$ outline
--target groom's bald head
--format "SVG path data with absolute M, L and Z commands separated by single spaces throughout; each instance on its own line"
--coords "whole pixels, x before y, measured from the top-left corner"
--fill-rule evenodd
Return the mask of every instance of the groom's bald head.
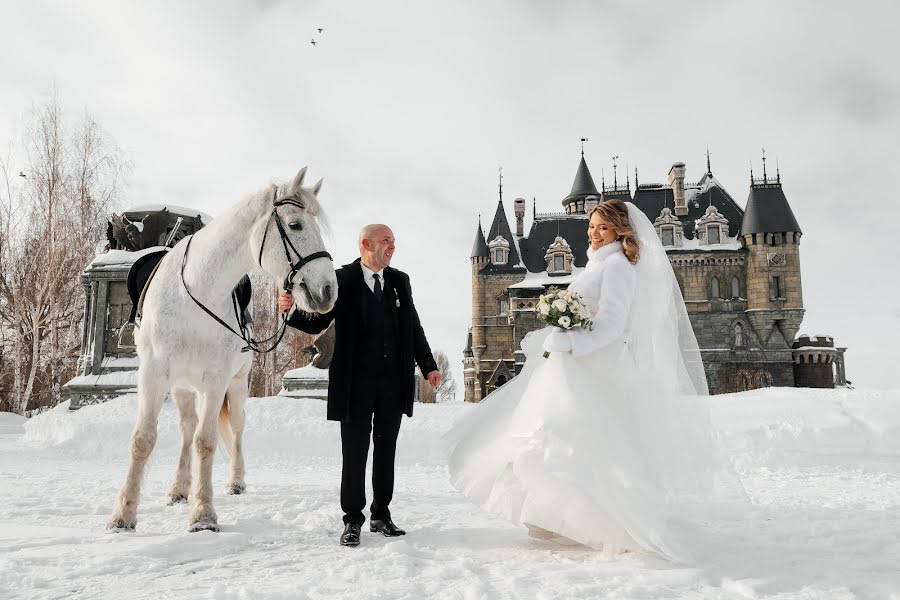
M 359 235 L 359 246 L 360 256 L 364 265 L 374 271 L 379 271 L 383 268 L 390 265 L 391 258 L 395 248 L 395 240 L 392 230 L 385 224 L 370 224 L 363 227 Z

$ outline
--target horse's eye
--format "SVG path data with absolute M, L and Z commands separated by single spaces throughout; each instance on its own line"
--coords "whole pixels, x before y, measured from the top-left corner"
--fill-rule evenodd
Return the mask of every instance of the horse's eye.
M 302 230 L 302 222 L 298 221 L 296 222 L 292 222 L 287 225 L 290 229 L 299 231 Z

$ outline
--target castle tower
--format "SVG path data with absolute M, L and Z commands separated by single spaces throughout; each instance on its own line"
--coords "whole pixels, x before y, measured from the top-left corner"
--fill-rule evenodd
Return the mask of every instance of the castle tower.
M 742 245 L 749 250 L 747 261 L 747 317 L 756 332 L 763 347 L 769 349 L 790 348 L 801 323 L 804 312 L 801 285 L 799 254 L 799 244 L 802 233 L 782 188 L 779 174 L 769 181 L 764 170 L 763 179 L 754 179 L 751 174 L 751 187 L 740 231 Z
M 485 311 L 484 294 L 484 282 L 480 271 L 490 262 L 489 250 L 482 231 L 481 224 L 479 219 L 471 257 L 472 281 L 472 325 L 467 342 L 467 354 L 471 352 L 471 357 L 467 355 L 464 360 L 464 371 L 471 369 L 465 376 L 467 389 L 464 397 L 478 403 L 482 398 L 482 389 L 477 379 L 481 354 L 486 346 L 484 322 Z M 468 386 L 470 377 L 472 386 L 470 395 Z

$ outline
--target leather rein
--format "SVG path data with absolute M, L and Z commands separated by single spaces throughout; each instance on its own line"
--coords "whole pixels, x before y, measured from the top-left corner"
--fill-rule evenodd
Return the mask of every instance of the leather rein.
M 249 331 L 249 322 L 245 320 L 240 311 L 236 292 L 232 291 L 232 304 L 239 331 L 232 327 L 197 299 L 191 292 L 184 279 L 184 272 L 193 235 L 188 240 L 181 266 L 181 279 L 185 290 L 193 301 L 205 312 L 221 325 L 244 341 L 246 345 L 240 352 L 252 351 L 259 353 L 269 353 L 277 347 L 285 335 L 288 317 L 288 312 L 282 314 L 280 328 L 271 336 L 261 340 L 253 339 Z M 294 286 L 294 280 L 301 268 L 311 261 L 323 258 L 333 260 L 330 254 L 324 250 L 317 251 L 304 257 L 295 247 L 288 236 L 278 210 L 279 206 L 290 204 L 305 209 L 302 204 L 290 197 L 277 199 L 277 186 L 273 191 L 273 207 L 266 224 L 258 258 L 260 267 L 270 224 L 274 219 L 284 249 L 287 261 L 291 268 L 283 283 L 284 292 L 291 292 Z M 262 346 L 272 341 L 275 340 L 270 347 L 263 349 Z M 297 256 L 297 261 L 292 260 L 291 251 Z

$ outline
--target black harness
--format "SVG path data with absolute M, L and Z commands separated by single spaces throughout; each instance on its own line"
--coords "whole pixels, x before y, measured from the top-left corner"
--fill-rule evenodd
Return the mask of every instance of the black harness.
M 191 235 L 187 243 L 181 267 L 181 277 L 183 285 L 190 298 L 205 312 L 220 324 L 243 340 L 246 346 L 241 349 L 242 352 L 251 351 L 265 353 L 272 351 L 278 346 L 285 333 L 287 325 L 288 313 L 282 313 L 280 328 L 272 336 L 261 340 L 253 339 L 249 331 L 249 321 L 240 309 L 236 293 L 232 291 L 232 304 L 239 331 L 233 328 L 204 305 L 191 293 L 184 279 L 184 271 L 193 235 Z M 323 250 L 312 253 L 304 257 L 294 246 L 288 236 L 278 210 L 279 206 L 290 204 L 301 208 L 305 208 L 302 204 L 290 197 L 276 200 L 277 186 L 273 191 L 273 208 L 265 228 L 258 259 L 260 266 L 271 221 L 275 221 L 288 263 L 292 269 L 284 280 L 283 287 L 285 292 L 290 292 L 294 286 L 294 279 L 301 268 L 311 261 L 322 258 L 333 260 L 330 254 Z M 261 346 L 268 343 L 275 340 L 270 347 L 262 350 Z M 292 260 L 291 250 L 297 257 L 296 261 Z

